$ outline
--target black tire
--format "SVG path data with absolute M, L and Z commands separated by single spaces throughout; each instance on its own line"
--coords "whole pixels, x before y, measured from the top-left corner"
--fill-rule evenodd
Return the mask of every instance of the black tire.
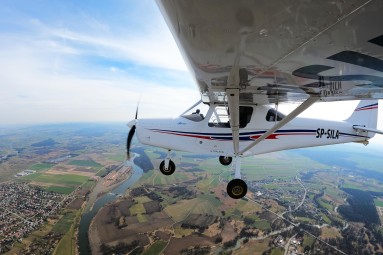
M 226 166 L 231 164 L 232 160 L 232 157 L 224 156 L 220 156 L 219 159 L 219 161 L 221 164 Z
M 227 192 L 230 197 L 234 199 L 238 199 L 242 198 L 246 195 L 247 191 L 247 185 L 243 180 L 239 179 L 234 179 L 230 181 L 227 186 Z
M 170 160 L 169 161 L 169 165 L 168 169 L 165 169 L 165 161 L 162 161 L 159 168 L 162 174 L 167 175 L 171 175 L 175 172 L 176 168 L 174 162 Z

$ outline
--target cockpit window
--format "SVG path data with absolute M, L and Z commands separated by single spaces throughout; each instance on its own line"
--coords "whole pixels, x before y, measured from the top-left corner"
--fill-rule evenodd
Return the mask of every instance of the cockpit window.
M 270 109 L 267 114 L 266 116 L 266 120 L 270 122 L 279 121 L 281 121 L 285 116 L 285 115 L 279 112 L 274 109 Z
M 204 120 L 207 112 L 208 110 L 208 105 L 203 104 L 201 101 L 199 101 L 183 113 L 181 116 L 182 117 L 192 121 L 198 122 Z
M 204 115 L 202 113 L 201 114 L 199 109 L 196 110 L 196 111 L 190 114 L 184 115 L 181 116 L 189 120 L 197 122 L 204 120 Z
M 229 113 L 227 107 L 221 106 L 217 106 L 214 110 L 209 121 L 208 125 L 211 127 L 230 128 Z M 253 107 L 245 106 L 240 106 L 239 109 L 239 127 L 242 128 L 246 127 L 247 125 L 251 120 L 252 115 L 253 111 Z

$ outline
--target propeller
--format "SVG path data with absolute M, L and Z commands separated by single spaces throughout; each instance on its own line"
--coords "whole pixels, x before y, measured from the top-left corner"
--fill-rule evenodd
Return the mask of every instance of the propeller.
M 127 149 L 127 159 L 130 160 L 130 150 L 132 139 L 134 135 L 136 130 L 136 126 L 138 114 L 138 105 L 140 104 L 137 104 L 136 112 L 135 115 L 135 119 L 129 122 L 128 125 L 131 128 L 128 134 L 127 139 L 126 147 Z

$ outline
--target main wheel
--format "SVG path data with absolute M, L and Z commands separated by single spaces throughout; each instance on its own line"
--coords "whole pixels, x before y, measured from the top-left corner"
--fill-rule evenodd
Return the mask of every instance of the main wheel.
M 232 160 L 232 157 L 224 156 L 220 156 L 219 159 L 219 161 L 221 164 L 226 166 L 231 164 Z
M 227 186 L 227 192 L 230 197 L 234 199 L 238 199 L 242 198 L 246 195 L 247 191 L 247 185 L 243 180 L 239 179 L 234 179 L 230 181 Z
M 165 161 L 162 161 L 159 168 L 162 174 L 166 175 L 170 175 L 174 173 L 176 169 L 175 165 L 173 161 L 169 160 L 169 165 L 168 169 L 165 169 Z

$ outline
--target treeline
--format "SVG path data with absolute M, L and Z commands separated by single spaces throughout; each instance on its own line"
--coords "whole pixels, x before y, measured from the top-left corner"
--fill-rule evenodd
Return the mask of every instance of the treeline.
M 177 198 L 187 199 L 191 199 L 196 197 L 195 192 L 190 190 L 187 188 L 183 186 L 171 186 L 170 188 L 169 186 L 168 192 L 172 194 L 174 198 L 179 197 Z
M 361 190 L 355 189 L 343 188 L 342 190 L 351 195 L 347 200 L 350 205 L 342 205 L 338 207 L 338 212 L 345 218 L 349 221 L 362 222 L 366 224 L 366 226 L 370 226 L 372 224 L 380 224 L 379 216 L 376 210 L 374 202 L 372 196 L 367 192 Z
M 113 246 L 105 244 L 101 244 L 100 249 L 101 253 L 106 255 L 113 254 L 123 254 L 128 253 L 133 255 L 140 254 L 143 252 L 144 248 L 139 246 L 139 241 L 135 240 L 130 244 L 127 244 L 123 242 L 119 242 L 116 246 Z
M 210 254 L 211 248 L 207 246 L 203 247 L 199 246 L 196 246 L 192 248 L 185 249 L 181 251 L 181 255 L 203 255 Z
M 51 138 L 38 142 L 31 144 L 32 147 L 37 147 L 52 146 L 56 144 L 55 140 Z
M 380 232 L 379 227 L 376 227 L 372 230 L 351 226 L 341 231 L 342 238 L 338 237 L 334 238 L 324 238 L 324 241 L 330 245 L 320 242 L 315 242 L 312 247 L 308 247 L 312 251 L 317 249 L 321 250 L 322 254 L 341 254 L 337 252 L 334 248 L 335 247 L 343 252 L 342 254 L 362 254 L 364 255 L 381 254 L 379 246 L 382 243 L 383 239 L 382 233 Z

